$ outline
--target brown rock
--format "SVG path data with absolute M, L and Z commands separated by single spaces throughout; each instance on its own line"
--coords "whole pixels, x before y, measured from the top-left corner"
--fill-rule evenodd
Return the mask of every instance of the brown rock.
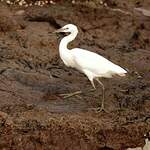
M 0 31 L 5 32 L 9 31 L 13 31 L 19 28 L 19 24 L 17 22 L 13 17 L 13 15 L 11 11 L 10 12 L 9 8 L 4 5 L 0 3 Z

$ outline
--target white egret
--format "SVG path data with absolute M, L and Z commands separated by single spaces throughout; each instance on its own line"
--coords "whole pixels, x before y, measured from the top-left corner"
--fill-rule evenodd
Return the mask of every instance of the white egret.
M 70 33 L 69 35 L 64 37 L 61 41 L 59 47 L 59 53 L 62 60 L 66 66 L 70 67 L 75 68 L 86 75 L 90 81 L 94 89 L 96 89 L 94 82 L 94 78 L 102 87 L 102 101 L 101 106 L 99 110 L 105 110 L 104 107 L 104 101 L 105 89 L 103 83 L 98 79 L 101 77 L 110 78 L 114 75 L 125 76 L 125 74 L 128 72 L 116 64 L 114 64 L 105 58 L 93 52 L 83 49 L 78 48 L 74 48 L 70 50 L 67 47 L 68 43 L 75 39 L 78 33 L 78 30 L 76 26 L 72 24 L 68 24 L 63 27 L 53 32 L 56 33 L 62 32 L 66 32 Z

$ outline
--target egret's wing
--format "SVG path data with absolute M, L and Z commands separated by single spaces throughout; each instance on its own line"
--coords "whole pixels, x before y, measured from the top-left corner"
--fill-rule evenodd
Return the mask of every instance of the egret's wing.
M 71 53 L 78 68 L 78 69 L 83 70 L 85 69 L 90 71 L 98 75 L 99 74 L 104 74 L 108 72 L 114 72 L 119 73 L 119 71 L 122 72 L 120 71 L 125 71 L 125 70 L 121 68 L 121 67 L 114 64 L 105 58 L 93 52 L 78 48 L 76 48 L 71 50 Z

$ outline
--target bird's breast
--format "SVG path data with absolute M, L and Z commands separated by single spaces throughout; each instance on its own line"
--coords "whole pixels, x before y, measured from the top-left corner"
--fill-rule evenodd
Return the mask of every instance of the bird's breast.
M 75 67 L 75 63 L 71 55 L 62 55 L 60 56 L 62 60 L 66 66 L 74 68 Z

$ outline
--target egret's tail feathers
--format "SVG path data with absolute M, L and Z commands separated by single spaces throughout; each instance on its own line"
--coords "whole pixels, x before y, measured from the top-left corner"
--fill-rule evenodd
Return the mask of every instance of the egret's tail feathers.
M 124 76 L 126 76 L 127 71 L 119 66 L 116 68 L 116 74 L 123 77 Z

